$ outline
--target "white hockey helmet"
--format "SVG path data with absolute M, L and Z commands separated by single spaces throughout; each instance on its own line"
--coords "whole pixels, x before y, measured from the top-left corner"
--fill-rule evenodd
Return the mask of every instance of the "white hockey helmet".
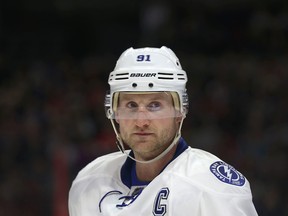
M 170 92 L 173 98 L 175 108 L 185 115 L 188 111 L 188 98 L 186 90 L 187 76 L 186 72 L 182 68 L 178 58 L 170 48 L 163 46 L 160 48 L 130 48 L 123 52 L 119 58 L 114 69 L 110 74 L 108 80 L 110 87 L 110 92 L 106 94 L 105 103 L 106 114 L 108 118 L 112 118 L 113 113 L 117 106 L 118 100 L 118 94 L 121 92 Z

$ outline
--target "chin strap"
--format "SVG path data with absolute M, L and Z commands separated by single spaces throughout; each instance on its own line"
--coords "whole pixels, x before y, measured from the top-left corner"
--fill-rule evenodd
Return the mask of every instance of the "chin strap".
M 116 140 L 117 138 L 116 144 L 119 150 L 133 160 L 137 162 L 145 164 L 153 162 L 160 159 L 166 155 L 173 147 L 175 145 L 176 145 L 179 140 L 181 136 L 181 130 L 184 118 L 186 117 L 185 113 L 182 113 L 183 116 L 180 123 L 179 128 L 173 140 L 169 146 L 160 154 L 154 158 L 150 160 L 144 161 L 135 159 L 135 158 L 130 155 L 129 154 L 125 149 L 122 139 L 120 136 L 119 132 L 117 130 L 115 125 L 115 121 L 113 120 L 112 116 L 108 116 L 108 117 L 110 120 L 113 128 L 116 135 Z

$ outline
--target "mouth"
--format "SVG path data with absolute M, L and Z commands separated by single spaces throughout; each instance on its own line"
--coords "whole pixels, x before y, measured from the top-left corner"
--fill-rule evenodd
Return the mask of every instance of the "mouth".
M 138 132 L 134 133 L 135 135 L 140 136 L 148 136 L 152 135 L 152 133 L 144 132 Z

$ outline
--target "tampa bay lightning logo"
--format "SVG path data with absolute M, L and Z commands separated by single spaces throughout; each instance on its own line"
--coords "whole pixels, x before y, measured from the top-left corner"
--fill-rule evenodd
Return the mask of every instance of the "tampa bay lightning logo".
M 211 172 L 221 181 L 229 184 L 239 186 L 243 186 L 245 183 L 245 177 L 233 167 L 230 165 L 222 161 L 216 161 L 218 162 L 214 162 L 210 167 Z

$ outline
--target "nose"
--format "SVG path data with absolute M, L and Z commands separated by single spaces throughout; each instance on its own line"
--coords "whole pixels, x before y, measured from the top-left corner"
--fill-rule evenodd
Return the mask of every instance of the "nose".
M 140 107 L 138 111 L 137 116 L 135 120 L 135 124 L 139 127 L 144 127 L 149 125 L 150 123 L 149 114 L 146 109 L 145 107 Z

